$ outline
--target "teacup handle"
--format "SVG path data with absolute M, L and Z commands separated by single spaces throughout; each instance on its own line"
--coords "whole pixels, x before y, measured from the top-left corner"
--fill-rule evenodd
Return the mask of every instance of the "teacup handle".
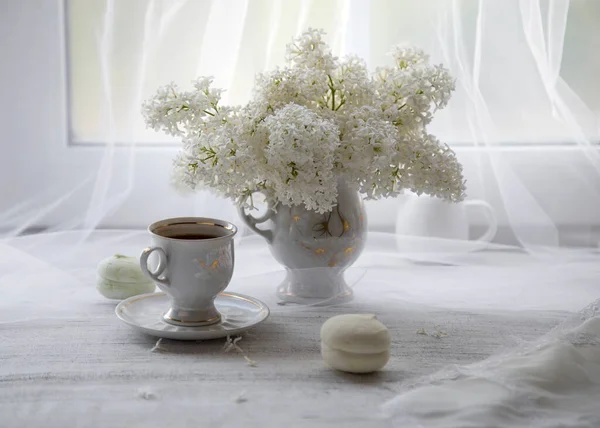
M 272 243 L 274 236 L 273 231 L 269 230 L 263 230 L 258 228 L 257 225 L 265 222 L 271 218 L 274 213 L 272 204 L 269 201 L 266 213 L 258 218 L 254 217 L 247 213 L 245 208 L 241 206 L 238 207 L 238 212 L 241 218 L 248 227 L 268 241 L 270 243 Z
M 495 212 L 493 208 L 490 204 L 485 201 L 481 200 L 469 200 L 464 202 L 465 207 L 481 207 L 486 218 L 488 223 L 488 228 L 484 234 L 474 241 L 491 242 L 497 234 L 498 224 L 497 218 Z
M 141 252 L 140 259 L 140 266 L 143 273 L 154 281 L 166 287 L 170 287 L 170 283 L 166 277 L 160 278 L 160 277 L 164 272 L 166 268 L 167 264 L 167 257 L 166 253 L 163 248 L 157 247 L 148 247 Z M 159 263 L 157 267 L 156 271 L 152 272 L 148 267 L 148 257 L 155 251 L 157 251 L 159 255 Z

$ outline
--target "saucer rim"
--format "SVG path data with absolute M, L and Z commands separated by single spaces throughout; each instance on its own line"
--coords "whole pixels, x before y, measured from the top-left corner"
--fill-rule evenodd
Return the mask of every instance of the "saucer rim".
M 198 326 L 194 327 L 176 326 L 183 330 L 175 331 L 166 331 L 150 328 L 134 322 L 127 318 L 121 313 L 123 308 L 143 299 L 150 298 L 169 297 L 165 292 L 160 291 L 132 296 L 119 302 L 115 308 L 115 314 L 119 320 L 135 330 L 142 332 L 151 336 L 179 340 L 188 340 L 192 341 L 216 339 L 238 334 L 256 326 L 265 321 L 270 315 L 270 308 L 261 300 L 245 294 L 229 291 L 219 293 L 219 296 L 243 300 L 255 306 L 260 310 L 256 319 L 252 324 L 243 326 L 229 330 L 207 331 L 205 329 L 210 326 Z M 196 335 L 203 333 L 210 337 L 198 338 Z

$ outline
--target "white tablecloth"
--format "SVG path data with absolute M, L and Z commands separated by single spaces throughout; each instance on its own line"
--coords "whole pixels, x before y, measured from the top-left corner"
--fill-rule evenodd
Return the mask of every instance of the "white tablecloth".
M 478 256 L 469 267 L 387 262 L 383 254 L 372 247 L 349 275 L 355 282 L 356 299 L 351 303 L 336 307 L 303 308 L 277 305 L 272 293 L 280 277 L 264 246 L 253 239 L 238 245 L 236 276 L 229 289 L 253 294 L 267 301 L 272 310 L 271 318 L 244 336 L 238 345 L 257 365 L 251 368 L 239 352 L 223 352 L 224 340 L 185 342 L 162 340 L 158 347 L 156 339 L 129 329 L 114 316 L 115 303 L 102 298 L 94 289 L 94 267 L 98 260 L 115 252 L 136 254 L 147 239 L 143 233 L 104 235 L 101 245 L 77 244 L 77 255 L 71 255 L 71 239 L 52 239 L 46 244 L 38 240 L 30 247 L 26 239 L 0 246 L 0 252 L 14 263 L 2 265 L 0 316 L 0 427 L 252 427 L 391 426 L 391 421 L 381 417 L 380 404 L 396 395 L 404 383 L 432 373 L 447 365 L 479 361 L 498 351 L 538 337 L 562 321 L 575 308 L 584 306 L 598 289 L 589 276 L 575 277 L 569 291 L 575 294 L 562 305 L 554 304 L 534 304 L 539 287 L 509 286 L 518 276 L 520 254 L 493 252 Z M 332 315 L 349 312 L 374 313 L 390 329 L 393 339 L 390 362 L 382 372 L 369 375 L 353 375 L 333 371 L 323 364 L 319 350 L 319 328 Z M 464 278 L 480 279 L 488 270 L 490 284 L 465 290 Z M 421 329 L 431 332 L 442 329 L 448 336 L 438 338 L 416 333 Z M 490 293 L 499 281 L 506 281 L 505 292 Z M 559 285 L 546 281 L 549 293 Z M 492 296 L 501 303 L 490 306 Z M 22 267 L 33 263 L 30 273 Z

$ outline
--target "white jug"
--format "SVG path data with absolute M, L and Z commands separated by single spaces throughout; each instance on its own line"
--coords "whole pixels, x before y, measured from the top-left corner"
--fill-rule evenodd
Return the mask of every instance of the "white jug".
M 430 238 L 438 238 L 452 240 L 469 240 L 469 220 L 466 211 L 479 209 L 487 220 L 488 228 L 481 236 L 473 240 L 484 243 L 491 242 L 496 236 L 498 225 L 494 209 L 486 202 L 482 200 L 470 200 L 459 203 L 450 203 L 437 198 L 411 194 L 403 196 L 398 212 L 396 222 L 396 233 L 399 235 Z

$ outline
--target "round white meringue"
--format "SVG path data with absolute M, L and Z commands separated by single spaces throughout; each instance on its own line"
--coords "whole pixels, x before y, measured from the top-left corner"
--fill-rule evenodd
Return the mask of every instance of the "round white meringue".
M 333 368 L 343 371 L 355 373 L 367 373 L 379 370 L 385 366 L 389 359 L 390 337 L 388 329 L 371 314 L 346 314 L 332 317 L 324 323 L 321 329 L 321 350 L 322 356 L 326 363 Z
M 140 267 L 138 258 L 117 254 L 99 262 L 98 269 L 97 291 L 104 296 L 111 299 L 124 299 L 135 295 L 153 292 L 155 291 L 155 284 L 143 274 Z

